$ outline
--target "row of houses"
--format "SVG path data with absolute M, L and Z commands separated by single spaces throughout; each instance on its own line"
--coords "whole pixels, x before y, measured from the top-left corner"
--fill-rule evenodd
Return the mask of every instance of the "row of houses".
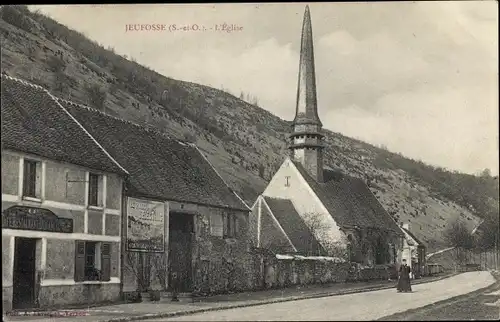
M 406 259 L 418 273 L 425 260 L 425 249 L 407 227 L 400 227 L 381 205 L 363 180 L 324 166 L 322 124 L 318 115 L 310 12 L 306 6 L 303 24 L 296 112 L 291 131 L 289 145 L 290 153 L 251 208 L 229 187 L 204 155 L 195 145 L 172 138 L 157 129 L 148 128 L 54 96 L 48 90 L 20 79 L 2 74 L 2 243 L 3 303 L 4 311 L 14 308 L 59 306 L 80 303 L 115 301 L 124 296 L 154 290 L 167 290 L 174 285 L 179 292 L 204 293 L 251 290 L 266 285 L 289 285 L 294 283 L 340 281 L 347 280 L 348 266 L 335 264 L 338 260 L 365 268 L 381 267 L 380 274 L 357 274 L 352 279 L 386 278 L 386 267 Z M 254 251 L 259 248 L 278 255 L 301 254 L 312 260 L 330 259 L 329 265 L 319 265 L 316 274 L 311 273 L 311 265 L 305 264 L 301 272 L 296 271 L 300 265 L 270 263 Z
M 215 261 L 223 256 L 229 260 L 238 250 L 246 252 L 251 243 L 248 233 L 249 208 L 226 184 L 200 150 L 194 145 L 173 139 L 156 130 L 145 128 L 100 112 L 94 109 L 57 98 L 42 87 L 2 74 L 2 243 L 3 309 L 118 300 L 122 293 L 167 288 L 169 271 L 178 273 L 182 291 L 195 288 L 192 271 L 200 262 Z

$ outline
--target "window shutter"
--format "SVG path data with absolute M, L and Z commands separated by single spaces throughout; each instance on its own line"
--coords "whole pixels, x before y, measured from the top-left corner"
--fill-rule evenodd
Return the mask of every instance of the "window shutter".
M 85 278 L 85 242 L 83 241 L 75 241 L 75 258 L 74 279 L 76 281 L 83 281 Z
M 34 164 L 34 176 L 35 196 L 37 197 L 41 197 L 41 189 L 42 181 L 41 183 L 42 166 L 42 162 L 37 162 L 35 163 Z
M 234 221 L 234 237 L 238 237 L 239 235 L 239 228 L 240 228 L 238 217 L 237 215 L 233 215 Z
M 224 237 L 228 237 L 229 232 L 228 229 L 228 217 L 226 213 L 224 213 L 223 216 L 223 235 Z
M 110 281 L 111 265 L 111 244 L 109 243 L 102 243 L 101 246 L 101 280 L 104 281 Z

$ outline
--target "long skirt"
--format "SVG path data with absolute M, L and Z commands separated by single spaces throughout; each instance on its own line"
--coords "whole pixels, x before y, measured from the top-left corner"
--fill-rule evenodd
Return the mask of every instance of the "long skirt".
M 412 291 L 411 287 L 410 280 L 409 278 L 403 278 L 403 277 L 399 279 L 397 285 L 397 291 L 400 292 L 410 292 Z

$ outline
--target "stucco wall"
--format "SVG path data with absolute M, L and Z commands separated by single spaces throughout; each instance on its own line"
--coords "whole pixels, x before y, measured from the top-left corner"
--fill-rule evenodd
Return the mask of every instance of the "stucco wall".
M 74 279 L 75 257 L 75 240 L 69 240 L 47 239 L 47 253 L 45 275 L 45 279 L 63 279 L 72 280 Z
M 4 201 L 14 204 L 49 209 L 60 217 L 73 219 L 73 233 L 86 233 L 84 229 L 85 215 L 88 219 L 88 234 L 103 235 L 103 214 L 110 212 L 120 217 L 121 213 L 122 180 L 118 175 L 109 173 L 100 173 L 106 177 L 106 190 L 102 186 L 100 192 L 107 195 L 102 197 L 106 202 L 101 209 L 89 210 L 85 204 L 88 188 L 87 179 L 89 171 L 98 173 L 100 171 L 91 170 L 78 166 L 54 161 L 36 156 L 9 151 L 2 151 L 2 210 L 7 208 Z M 42 181 L 43 188 L 38 197 L 41 201 L 32 201 L 26 200 L 19 194 L 20 172 L 20 160 L 25 158 L 40 161 L 43 165 L 37 177 Z M 116 236 L 116 232 L 111 229 L 105 229 L 112 235 Z
M 17 205 L 46 209 L 52 211 L 57 217 L 73 219 L 73 234 L 67 233 L 58 233 L 2 228 L 2 237 L 4 249 L 3 258 L 4 305 L 11 306 L 12 298 L 12 290 L 6 289 L 12 282 L 12 266 L 7 264 L 12 262 L 8 243 L 18 237 L 38 239 L 36 251 L 36 268 L 38 272 L 42 272 L 41 288 L 41 297 L 46 292 L 51 292 L 46 300 L 48 304 L 53 305 L 68 303 L 77 303 L 83 299 L 79 294 L 87 283 L 74 282 L 75 240 L 89 240 L 112 243 L 111 264 L 111 274 L 112 282 L 94 282 L 95 299 L 115 297 L 119 295 L 120 249 L 120 236 L 114 227 L 103 228 L 103 223 L 119 227 L 121 223 L 121 206 L 122 180 L 117 174 L 105 173 L 32 155 L 6 150 L 2 150 L 2 211 L 12 206 Z M 37 196 L 38 200 L 28 200 L 23 197 L 19 184 L 22 180 L 23 163 L 26 158 L 39 161 L 41 165 L 36 176 L 41 184 Z M 106 201 L 101 208 L 92 210 L 85 204 L 87 200 L 88 186 L 87 180 L 89 171 L 101 174 L 106 185 L 106 189 L 101 185 L 102 199 Z M 118 291 L 108 291 L 107 286 Z M 100 289 L 104 292 L 98 295 Z M 117 285 L 108 286 L 113 283 Z
M 119 283 L 106 283 L 104 284 L 85 284 L 69 285 L 47 286 L 42 286 L 40 292 L 40 307 L 62 307 L 74 304 L 90 304 L 106 302 L 115 302 L 120 299 L 120 287 Z
M 12 283 L 12 271 L 8 269 L 11 266 L 12 262 L 12 257 L 10 251 L 12 245 L 11 244 L 15 241 L 9 236 L 2 236 L 2 271 L 3 275 L 2 281 L 3 281 L 2 285 L 11 285 Z
M 71 204 L 84 205 L 85 201 L 85 181 L 86 179 L 85 170 L 77 167 L 49 161 L 46 161 L 46 193 L 45 197 L 49 200 L 71 203 Z
M 18 195 L 19 181 L 19 157 L 14 155 L 9 154 L 2 151 L 1 157 L 2 167 L 2 172 L 1 177 L 2 181 L 1 186 L 2 184 L 2 193 L 5 193 L 14 195 Z

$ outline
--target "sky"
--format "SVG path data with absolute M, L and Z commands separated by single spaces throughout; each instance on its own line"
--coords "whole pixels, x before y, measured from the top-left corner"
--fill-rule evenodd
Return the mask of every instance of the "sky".
M 378 146 L 383 145 L 391 151 L 434 165 L 457 171 L 475 174 L 488 167 L 495 176 L 499 170 L 498 88 L 498 1 L 430 1 L 426 2 L 364 2 L 310 3 L 314 43 L 319 115 L 325 128 Z M 126 55 L 168 77 L 223 88 L 238 96 L 242 91 L 257 97 L 259 106 L 286 120 L 294 118 L 299 61 L 300 39 L 305 3 L 277 4 L 189 4 L 70 5 L 32 6 L 63 24 L 82 33 L 106 47 L 112 47 L 119 54 Z M 126 31 L 128 24 L 158 24 L 166 26 L 164 31 Z M 172 31 L 173 25 L 199 27 L 198 31 Z M 231 32 L 219 31 L 224 23 L 237 29 Z

